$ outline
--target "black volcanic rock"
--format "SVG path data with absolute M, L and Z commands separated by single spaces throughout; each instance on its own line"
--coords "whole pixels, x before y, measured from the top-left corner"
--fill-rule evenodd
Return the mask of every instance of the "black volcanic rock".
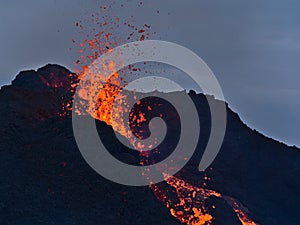
M 180 224 L 154 195 L 148 187 L 129 187 L 113 183 L 103 178 L 91 169 L 81 156 L 73 136 L 70 111 L 64 107 L 71 101 L 76 86 L 77 76 L 59 65 L 48 65 L 38 70 L 21 72 L 12 83 L 12 85 L 2 87 L 0 93 L 1 128 L 0 149 L 0 224 L 81 224 L 85 225 L 94 224 Z M 262 225 L 300 225 L 299 207 L 300 197 L 300 154 L 299 149 L 287 146 L 264 136 L 246 126 L 234 112 L 227 108 L 228 122 L 224 143 L 219 154 L 209 170 L 202 174 L 197 168 L 209 136 L 210 128 L 210 113 L 205 96 L 191 91 L 190 95 L 198 109 L 201 126 L 200 142 L 192 159 L 177 176 L 196 186 L 204 180 L 205 173 L 212 179 L 206 181 L 206 187 L 217 191 L 226 196 L 231 196 L 248 209 L 253 219 Z M 216 217 L 212 225 L 231 225 L 240 224 L 233 210 L 221 199 L 212 199 L 207 203 L 218 207 L 211 213 Z M 102 122 L 96 122 L 114 155 L 118 156 L 123 155 L 133 161 L 138 160 L 136 155 L 131 156 L 121 144 L 114 141 L 113 129 Z
M 0 96 L 2 104 L 8 104 L 11 106 L 6 110 L 12 110 L 9 112 L 13 114 L 18 118 L 25 121 L 38 119 L 39 120 L 44 120 L 67 112 L 68 111 L 62 107 L 67 105 L 67 103 L 71 101 L 77 80 L 77 76 L 63 67 L 55 65 L 48 65 L 36 71 L 24 71 L 17 75 L 16 79 L 12 81 L 12 85 L 2 87 Z

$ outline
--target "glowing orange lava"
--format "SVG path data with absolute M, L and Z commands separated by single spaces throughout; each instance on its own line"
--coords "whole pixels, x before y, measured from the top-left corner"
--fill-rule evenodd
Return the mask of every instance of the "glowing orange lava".
M 243 225 L 259 225 L 251 220 L 246 212 L 248 210 L 239 204 L 238 204 L 236 200 L 232 198 L 227 196 L 223 196 L 219 193 L 213 190 L 211 190 L 194 186 L 183 180 L 172 176 L 166 176 L 165 182 L 169 185 L 168 190 L 161 188 L 157 185 L 151 185 L 150 187 L 154 192 L 158 199 L 164 203 L 167 208 L 169 208 L 171 215 L 173 216 L 183 223 L 189 225 L 210 225 L 213 220 L 213 216 L 209 214 L 207 205 L 205 207 L 205 199 L 209 198 L 213 196 L 218 198 L 222 198 L 232 207 L 238 218 Z M 176 198 L 172 197 L 172 189 L 176 194 Z
M 138 146 L 131 138 L 133 133 L 125 128 L 122 114 L 129 113 L 129 109 L 121 105 L 116 107 L 116 114 L 113 119 L 112 111 L 113 105 L 117 96 L 126 98 L 126 96 L 119 96 L 125 85 L 123 81 L 124 77 L 120 77 L 119 71 L 114 70 L 116 66 L 113 60 L 108 64 L 103 64 L 102 67 L 106 67 L 109 71 L 113 71 L 111 75 L 101 74 L 103 70 L 100 67 L 98 72 L 92 73 L 88 70 L 88 65 L 90 65 L 90 61 L 95 59 L 102 54 L 108 54 L 112 52 L 112 48 L 125 42 L 116 40 L 120 39 L 113 33 L 113 30 L 108 28 L 109 24 L 120 24 L 119 18 L 111 18 L 108 20 L 101 21 L 100 26 L 103 29 L 91 39 L 86 40 L 79 45 L 83 48 L 79 51 L 82 55 L 76 64 L 81 66 L 82 72 L 77 71 L 80 80 L 83 84 L 78 91 L 81 100 L 79 106 L 73 106 L 77 113 L 81 115 L 89 115 L 112 126 L 113 129 L 128 139 L 132 145 L 138 148 L 143 148 L 143 146 Z M 205 204 L 205 199 L 212 197 L 223 198 L 233 209 L 240 221 L 244 225 L 258 225 L 250 219 L 245 211 L 233 198 L 224 196 L 215 191 L 194 186 L 181 179 L 172 176 L 165 178 L 165 188 L 155 184 L 149 185 L 159 200 L 169 209 L 171 214 L 181 222 L 188 225 L 208 225 L 212 224 L 213 218 Z M 148 38 L 150 26 L 146 24 L 141 28 L 137 28 L 128 22 L 123 22 L 126 26 L 133 30 L 125 41 L 132 39 L 136 33 L 135 39 L 142 41 Z M 139 123 L 145 122 L 146 119 L 144 114 L 139 114 L 132 118 Z M 93 54 L 86 56 L 86 47 L 88 47 Z M 101 7 L 102 12 L 107 12 L 110 7 Z M 128 70 L 138 71 L 139 70 L 129 65 Z M 97 15 L 92 18 L 105 18 Z M 83 29 L 83 25 L 75 24 Z M 172 196 L 168 195 L 172 192 Z

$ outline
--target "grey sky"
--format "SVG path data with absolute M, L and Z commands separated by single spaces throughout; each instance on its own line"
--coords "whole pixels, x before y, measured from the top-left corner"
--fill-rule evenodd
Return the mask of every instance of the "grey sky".
M 229 104 L 249 126 L 258 130 L 267 135 L 289 144 L 300 146 L 300 62 L 300 0 L 254 0 L 250 1 L 234 0 L 195 0 L 185 1 L 173 0 L 153 1 L 143 1 L 143 7 L 137 7 L 139 1 L 123 1 L 133 7 L 116 8 L 115 12 L 125 17 L 133 15 L 138 22 L 152 24 L 152 30 L 157 32 L 156 38 L 177 43 L 189 48 L 202 57 L 214 72 L 223 89 L 224 95 Z M 37 68 L 47 63 L 57 63 L 65 66 L 74 70 L 73 62 L 80 57 L 71 39 L 81 40 L 81 38 L 75 25 L 76 20 L 88 18 L 87 14 L 97 9 L 101 1 L 89 0 L 37 0 L 17 1 L 10 1 L 1 1 L 0 16 L 0 39 L 1 43 L 0 64 L 1 68 L 0 85 L 8 84 L 20 70 Z M 122 1 L 117 1 L 116 5 L 120 5 Z

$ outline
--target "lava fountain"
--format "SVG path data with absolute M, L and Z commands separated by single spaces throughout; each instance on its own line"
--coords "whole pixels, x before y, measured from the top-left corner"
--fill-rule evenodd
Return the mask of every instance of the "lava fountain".
M 131 30 L 125 41 L 114 34 L 114 27 L 121 24 L 119 17 L 114 17 L 107 12 L 112 9 L 108 6 L 100 6 L 101 13 L 93 16 L 92 23 L 96 23 L 102 31 L 80 44 L 81 50 L 79 51 L 82 55 L 76 64 L 82 67 L 76 71 L 79 79 L 82 84 L 78 92 L 81 100 L 79 105 L 73 105 L 73 109 L 80 115 L 89 115 L 96 119 L 104 122 L 124 137 L 128 139 L 132 146 L 139 150 L 143 160 L 139 161 L 141 166 L 147 163 L 148 156 L 143 150 L 144 146 L 139 145 L 134 141 L 137 134 L 133 134 L 132 130 L 128 130 L 125 125 L 129 121 L 123 121 L 123 114 L 130 113 L 131 122 L 128 123 L 133 123 L 142 128 L 147 121 L 147 116 L 143 113 L 136 114 L 124 104 L 114 105 L 116 98 L 121 99 L 121 103 L 126 102 L 127 95 L 122 95 L 122 91 L 126 86 L 126 75 L 120 71 L 116 71 L 116 66 L 113 60 L 105 63 L 93 73 L 87 71 L 89 64 L 103 54 L 111 54 L 114 47 L 124 43 L 129 40 L 134 39 L 138 41 L 142 41 L 148 38 L 150 34 L 150 26 L 146 24 L 139 28 L 126 21 L 121 23 Z M 156 184 L 149 182 L 149 187 L 155 195 L 169 210 L 172 216 L 179 220 L 181 223 L 189 225 L 208 225 L 213 224 L 214 219 L 205 203 L 206 199 L 213 197 L 224 199 L 233 210 L 240 222 L 244 225 L 257 225 L 248 215 L 244 207 L 231 197 L 225 196 L 215 191 L 192 185 L 182 179 L 164 173 L 165 178 L 164 185 Z M 125 68 L 131 71 L 137 72 L 141 70 L 132 65 Z M 83 31 L 87 30 L 82 24 L 75 23 Z M 103 74 L 103 71 L 114 71 L 110 74 Z M 148 110 L 151 111 L 153 106 L 148 105 Z M 137 107 L 140 101 L 137 101 Z M 113 114 L 113 106 L 115 110 Z M 91 54 L 88 54 L 88 49 Z

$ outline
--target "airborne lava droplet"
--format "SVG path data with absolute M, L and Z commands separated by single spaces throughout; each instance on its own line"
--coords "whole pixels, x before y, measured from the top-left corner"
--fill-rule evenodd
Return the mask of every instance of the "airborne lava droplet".
M 140 37 L 140 41 L 144 41 L 145 39 L 145 35 L 143 35 Z

